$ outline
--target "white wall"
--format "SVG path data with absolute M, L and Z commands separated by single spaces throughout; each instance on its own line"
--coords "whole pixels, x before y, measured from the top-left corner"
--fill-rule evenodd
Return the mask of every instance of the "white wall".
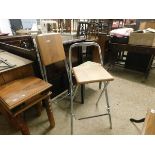
M 0 19 L 0 32 L 3 33 L 9 33 L 9 35 L 13 35 L 12 34 L 10 23 L 8 19 Z
M 23 27 L 23 29 L 31 29 L 33 24 L 37 24 L 37 20 L 35 19 L 21 19 Z

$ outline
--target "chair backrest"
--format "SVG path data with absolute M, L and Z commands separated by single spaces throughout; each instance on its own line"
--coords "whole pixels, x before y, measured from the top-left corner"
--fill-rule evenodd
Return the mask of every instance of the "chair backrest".
M 60 34 L 54 33 L 48 33 L 44 34 L 41 34 L 36 37 L 36 41 L 38 46 L 41 58 L 43 65 L 45 66 L 61 61 L 66 59 L 63 45 L 62 39 Z
M 98 49 L 100 60 L 101 65 L 103 66 L 103 59 L 101 51 L 101 49 L 98 43 L 94 42 L 81 42 L 79 43 L 75 43 L 70 46 L 69 51 L 69 67 L 72 68 L 72 49 L 76 47 L 82 47 L 82 49 L 86 49 L 84 48 L 91 46 L 96 46 Z

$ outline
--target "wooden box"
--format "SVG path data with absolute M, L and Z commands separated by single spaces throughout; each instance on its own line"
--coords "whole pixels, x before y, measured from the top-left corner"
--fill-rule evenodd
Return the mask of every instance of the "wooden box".
M 129 44 L 138 45 L 153 46 L 155 46 L 155 33 L 131 33 L 129 39 Z
M 153 22 L 149 21 L 151 22 L 141 22 L 139 28 L 141 30 L 143 30 L 149 28 L 155 29 L 155 22 Z

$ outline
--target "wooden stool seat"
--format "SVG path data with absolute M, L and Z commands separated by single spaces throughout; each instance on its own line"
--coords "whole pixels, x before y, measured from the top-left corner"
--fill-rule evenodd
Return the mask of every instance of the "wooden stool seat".
M 29 130 L 24 119 L 20 116 L 22 112 L 26 111 L 29 108 L 41 102 L 43 103 L 46 109 L 47 114 L 49 122 L 50 122 L 50 126 L 52 129 L 55 125 L 54 117 L 49 104 L 49 99 L 51 92 L 50 94 L 50 89 L 52 85 L 36 77 L 35 77 L 32 76 L 21 79 L 15 80 L 6 84 L 2 85 L 0 88 L 0 110 L 12 125 L 14 125 L 16 128 L 21 130 L 22 134 L 30 134 Z
M 101 64 L 89 61 L 86 62 L 76 67 L 73 67 L 73 71 L 76 79 L 79 84 L 90 83 L 104 81 L 111 81 L 115 79 L 101 66 Z

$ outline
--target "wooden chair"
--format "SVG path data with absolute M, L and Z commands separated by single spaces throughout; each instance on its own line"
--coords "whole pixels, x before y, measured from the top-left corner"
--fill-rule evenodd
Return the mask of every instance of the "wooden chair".
M 77 36 L 83 36 L 87 38 L 88 36 L 88 34 L 89 22 L 80 21 L 78 22 L 77 31 Z
M 46 66 L 53 64 L 57 62 L 64 61 L 67 72 L 68 74 L 68 65 L 67 63 L 65 54 L 63 44 L 62 39 L 60 34 L 47 33 L 45 34 L 41 34 L 36 37 L 36 40 L 37 46 L 39 50 L 39 54 L 41 59 L 42 67 L 42 71 L 44 75 L 43 75 L 45 80 L 48 81 L 46 71 Z
M 33 76 L 32 76 L 21 79 L 18 79 L 10 82 L 1 86 L 0 89 L 0 110 L 3 115 L 7 118 L 9 122 L 22 132 L 22 134 L 30 134 L 30 132 L 27 126 L 25 120 L 21 117 L 22 113 L 31 107 L 37 104 L 42 101 L 46 109 L 47 115 L 48 115 L 48 119 L 50 123 L 50 127 L 53 128 L 55 125 L 54 118 L 50 108 L 49 101 L 50 92 L 51 84 L 48 83 L 40 79 Z

